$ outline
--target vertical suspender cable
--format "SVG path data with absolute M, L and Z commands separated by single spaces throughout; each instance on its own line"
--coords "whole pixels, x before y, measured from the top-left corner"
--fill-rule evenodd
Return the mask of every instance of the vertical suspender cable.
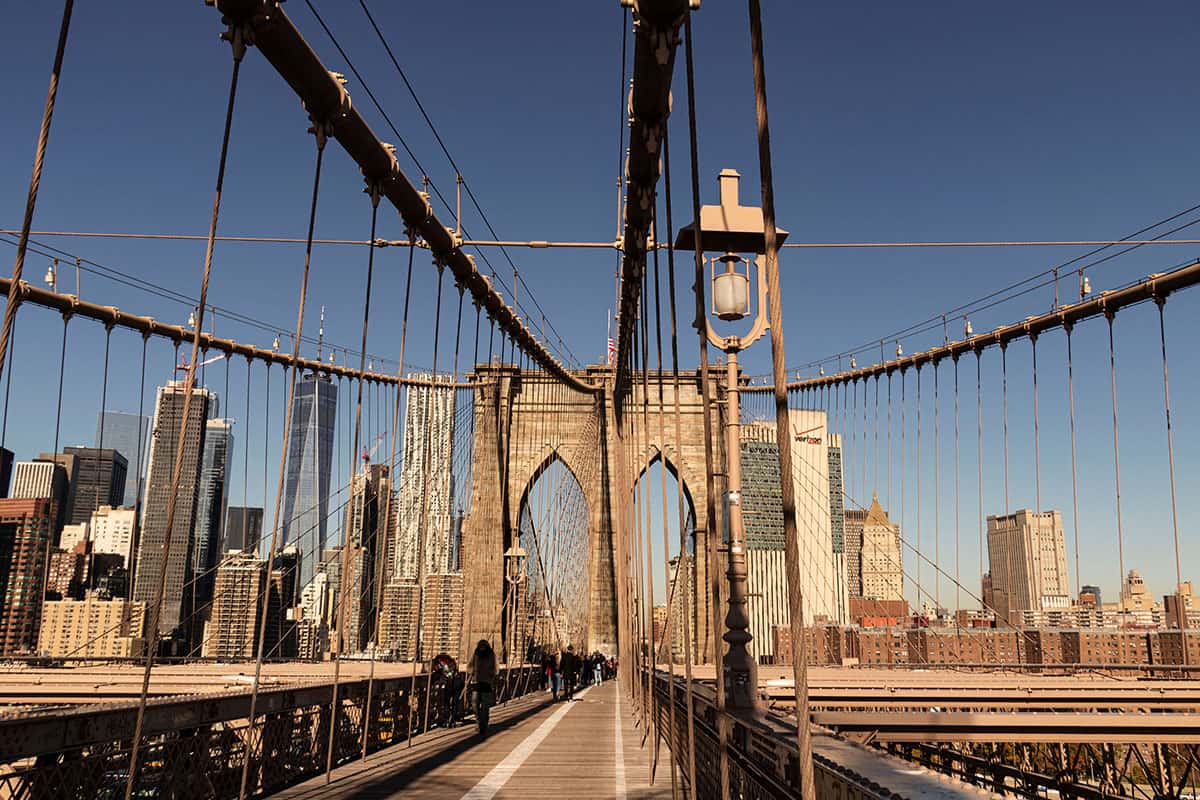
M 252 373 L 251 369 L 253 361 L 252 356 L 246 356 L 247 369 L 246 382 L 245 422 L 246 426 L 245 444 L 243 458 L 243 474 L 242 501 L 243 507 L 248 507 L 248 470 L 250 443 L 251 397 Z M 245 536 L 246 526 L 248 526 L 248 521 L 244 519 L 243 538 L 243 545 L 246 545 Z M 139 429 L 142 424 L 139 420 Z
M 391 527 L 393 498 L 399 486 L 396 465 L 396 449 L 399 436 L 401 393 L 401 385 L 397 383 L 392 422 L 392 435 L 390 443 L 389 466 L 390 484 L 385 505 L 385 509 L 382 526 L 385 531 Z M 409 248 L 406 273 L 400 346 L 398 359 L 397 378 L 402 381 L 404 377 L 405 354 L 415 243 L 413 232 L 409 229 Z M 366 761 L 369 737 L 369 724 L 371 707 L 371 689 L 373 685 L 374 661 L 373 656 L 369 681 L 368 700 L 364 715 L 364 726 L 361 758 Z M 399 571 L 399 559 L 394 560 L 394 569 Z M 411 746 L 411 727 L 406 734 Z M 397 537 L 399 534 L 399 517 L 397 516 Z M 376 641 L 378 645 L 379 634 L 377 633 Z
M 979 575 L 983 577 L 984 554 L 985 550 L 984 539 L 983 473 L 982 438 L 982 401 L 981 378 L 981 358 L 982 348 L 976 347 L 974 351 L 976 356 L 977 398 L 977 500 L 978 522 L 978 547 Z
M 691 13 L 690 8 L 684 19 L 691 172 L 691 185 L 693 218 L 697 220 L 694 265 L 695 328 L 699 339 L 700 373 L 705 455 L 706 491 L 706 554 L 710 584 L 710 637 L 713 643 L 714 667 L 720 669 L 720 647 L 717 632 L 720 628 L 719 610 L 713 600 L 719 596 L 719 579 L 715 567 L 716 535 L 716 499 L 714 495 L 712 436 L 713 432 L 710 402 L 711 397 L 705 313 L 702 230 L 699 225 L 700 215 L 697 130 L 695 103 L 695 85 Z M 718 712 L 718 753 L 722 799 L 729 796 L 728 754 L 726 748 L 727 726 L 724 718 L 725 696 L 723 681 L 717 679 L 716 684 Z M 785 386 L 785 381 L 776 381 L 778 391 Z
M 923 554 L 921 546 L 921 501 L 922 497 L 921 488 L 922 483 L 921 456 L 921 428 L 922 414 L 921 391 L 921 364 L 916 365 L 916 400 L 917 410 L 915 435 L 916 475 L 916 503 L 915 548 L 919 556 Z M 922 581 L 922 568 L 921 557 L 917 562 L 916 579 L 918 613 L 921 613 Z
M 426 529 L 428 521 L 429 489 L 433 475 L 430 467 L 432 440 L 431 426 L 433 411 L 433 399 L 436 392 L 438 358 L 444 265 L 439 262 L 437 266 L 438 277 L 431 373 L 431 384 L 427 391 L 423 456 L 424 486 L 418 531 L 417 552 L 418 561 L 417 580 L 417 619 L 415 632 L 416 662 L 423 663 L 423 632 L 424 586 L 426 575 Z M 427 672 L 422 732 L 428 732 L 431 688 L 434 676 Z M 502 490 L 507 493 L 509 489 L 507 470 Z
M 104 411 L 107 404 L 107 389 L 110 355 L 111 335 L 113 326 L 105 323 L 105 350 L 103 368 L 102 387 L 100 409 L 100 420 L 97 448 L 103 451 L 104 441 Z M 93 586 L 95 582 L 95 550 L 94 546 L 89 549 L 89 560 L 87 572 L 87 581 Z M 93 501 L 96 509 L 108 500 L 100 496 L 100 489 L 97 485 L 93 490 Z
M 181 428 L 178 437 L 172 472 L 171 489 L 166 510 L 167 523 L 162 546 L 159 574 L 147 638 L 147 652 L 131 750 L 129 771 L 125 789 L 125 800 L 131 800 L 137 780 L 139 754 L 151 673 L 158 634 L 158 627 L 167 578 L 167 563 L 174 531 L 178 491 L 181 477 L 198 353 L 205 309 L 221 198 L 240 69 L 246 46 L 241 28 L 234 27 L 230 33 L 233 55 L 233 61 L 210 224 L 207 238 L 196 325 L 193 331 L 192 352 L 184 383 L 184 397 L 181 412 Z M 0 332 L 0 339 L 7 339 L 5 324 L 5 330 Z M 4 342 L 0 340 L 0 359 L 4 348 Z M 14 286 L 19 275 L 14 274 Z M 5 313 L 13 310 L 10 304 Z
M 354 523 L 353 507 L 357 469 L 356 457 L 361 433 L 363 392 L 366 370 L 367 342 L 373 274 L 374 247 L 369 247 L 364 304 L 363 323 L 357 384 L 353 441 L 349 459 L 348 498 L 343 515 L 343 538 L 340 555 L 338 615 L 336 636 L 334 642 L 334 672 L 331 690 L 330 717 L 330 726 L 327 744 L 325 779 L 326 785 L 330 782 L 334 759 L 335 737 L 339 727 L 339 702 L 338 697 L 341 656 L 348 640 L 345 629 L 348 588 L 351 581 L 349 557 L 351 527 Z M 378 206 L 380 197 L 377 187 L 370 186 L 371 211 L 370 240 L 374 242 L 376 235 Z M 356 575 L 361 575 L 366 560 L 361 554 L 355 554 L 358 561 Z
M 934 562 L 939 570 L 941 566 L 940 555 L 940 410 L 939 387 L 939 371 L 940 361 L 935 359 L 933 363 L 934 391 L 934 494 L 935 530 Z M 935 615 L 940 613 L 940 591 L 941 579 L 935 570 L 934 581 Z
M 906 367 L 900 366 L 901 384 L 900 400 L 901 408 L 901 419 L 900 452 L 899 460 L 900 464 L 900 521 L 901 532 L 907 527 L 906 509 L 906 476 L 908 471 L 907 466 L 906 446 L 907 414 L 906 389 Z M 901 561 L 903 561 L 903 552 L 901 552 Z
M 22 299 L 22 272 L 41 178 L 52 117 L 55 107 L 57 91 L 74 4 L 73 0 L 66 0 L 61 20 L 58 40 L 36 148 L 34 164 L 24 212 L 2 325 L 0 325 L 0 373 L 4 370 L 6 358 L 17 312 Z
M 1002 373 L 1002 412 L 1004 483 L 1005 491 L 1005 515 L 1010 514 L 1008 433 L 1007 374 L 1006 361 L 1007 341 L 1000 342 Z
M 261 595 L 258 600 L 261 610 L 257 635 L 254 679 L 252 685 L 246 742 L 252 743 L 264 651 L 271 583 L 270 575 L 274 567 L 279 544 L 280 518 L 284 485 L 285 468 L 291 431 L 291 421 L 295 396 L 296 377 L 302 337 L 307 288 L 311 259 L 323 153 L 326 140 L 326 133 L 321 123 L 314 123 L 317 149 L 303 266 L 297 308 L 296 334 L 293 338 L 293 362 L 289 371 L 289 384 L 282 437 L 278 482 L 266 572 Z M 253 749 L 248 747 L 246 756 L 243 760 L 239 790 L 239 800 L 245 800 Z
M 791 629 L 801 792 L 802 798 L 816 797 L 811 747 L 807 677 L 807 656 L 804 644 L 803 598 L 801 594 L 797 523 L 793 481 L 787 479 L 791 469 L 791 438 L 789 434 L 784 339 L 769 131 L 760 0 L 748 0 L 754 72 L 755 96 L 768 284 L 768 303 L 776 417 L 776 429 L 781 471 L 781 489 L 784 521 Z
M 646 466 L 645 477 L 639 495 L 645 509 L 644 537 L 645 541 L 645 565 L 647 600 L 646 622 L 649 642 L 646 676 L 646 691 L 648 702 L 649 723 L 647 733 L 653 732 L 656 750 L 660 733 L 658 724 L 657 695 L 653 687 L 656 654 L 653 621 L 654 596 L 652 544 L 653 538 L 650 524 L 651 512 L 648 492 L 650 487 L 649 463 L 650 443 L 648 357 L 649 344 L 648 327 L 649 320 L 646 305 L 648 282 L 648 271 L 644 262 L 641 269 L 642 287 L 640 308 L 641 326 L 641 347 L 642 397 L 641 401 L 642 431 L 642 457 L 639 461 L 645 460 Z M 651 759 L 650 780 L 653 781 L 657 758 Z M 666 469 L 665 457 L 660 457 L 660 468 Z
M 1035 466 L 1035 509 L 1039 516 L 1041 512 L 1040 489 L 1040 457 L 1039 404 L 1037 358 L 1037 333 L 1031 333 L 1030 337 L 1032 352 L 1032 381 L 1033 403 L 1034 444 Z
M 892 425 L 892 370 L 889 369 L 887 373 L 887 465 L 887 478 L 886 501 L 889 514 L 893 512 L 893 508 L 891 503 L 892 495 Z
M 954 515 L 955 535 L 955 613 L 956 625 L 959 617 L 957 610 L 961 608 L 960 537 L 960 451 L 959 428 L 959 357 L 956 353 L 953 357 L 954 428 L 954 485 L 955 507 Z
M 139 390 L 139 403 L 137 425 L 137 483 L 134 500 L 135 514 L 135 519 L 138 519 L 142 502 L 142 479 L 144 474 L 143 461 L 145 454 L 143 435 L 146 425 L 144 424 L 145 372 L 149 334 L 144 332 L 140 369 Z M 127 574 L 134 574 L 136 569 L 136 556 L 138 549 L 137 532 L 135 538 L 131 543 L 129 550 L 130 556 Z
M 1121 493 L 1118 430 L 1117 395 L 1115 372 L 1115 351 L 1113 333 L 1114 312 L 1107 310 L 1105 314 L 1108 325 L 1108 337 L 1110 361 L 1110 380 L 1112 415 L 1116 515 L 1118 543 L 1119 576 L 1118 587 L 1122 587 L 1125 576 L 1123 550 L 1123 523 L 1121 509 Z M 1125 611 L 1124 594 L 1122 591 L 1118 610 Z
M 875 399 L 873 423 L 874 427 L 874 478 L 873 493 L 877 493 L 879 485 L 879 389 L 880 377 L 876 374 L 875 381 Z
M 57 472 L 64 460 L 59 457 L 58 450 L 61 427 L 62 400 L 65 371 L 65 360 L 68 330 L 70 315 L 67 311 L 62 314 L 63 323 L 56 406 L 56 415 L 54 441 L 52 455 L 54 465 L 53 472 Z M 43 597 L 49 588 L 50 568 L 50 553 L 52 546 L 53 534 L 48 534 L 45 542 L 41 592 Z M 56 508 L 52 507 L 58 520 L 66 520 L 66 508 Z
M 677 499 L 679 526 L 679 552 L 676 570 L 676 582 L 680 580 L 681 572 L 685 590 L 685 607 L 682 614 L 685 661 L 685 693 L 687 706 L 688 754 L 688 782 L 693 800 L 697 795 L 695 748 L 695 726 L 693 694 L 693 662 L 695 655 L 692 649 L 691 634 L 692 612 L 697 606 L 691 595 L 698 590 L 694 577 L 694 558 L 689 558 L 686 547 L 686 520 L 682 470 L 677 470 Z M 668 296 L 670 322 L 673 387 L 673 408 L 675 440 L 682 450 L 682 429 L 680 405 L 680 383 L 678 351 L 675 269 L 673 248 L 667 248 Z M 673 236 L 669 126 L 663 138 L 664 177 L 666 220 L 669 235 Z
M 853 450 L 857 455 L 857 433 L 858 381 L 855 377 L 852 382 L 853 394 L 853 405 L 849 408 L 850 422 L 850 435 L 848 441 Z M 848 464 L 844 470 L 845 484 L 853 496 L 861 498 L 863 486 L 854 487 L 852 479 L 857 472 L 853 464 Z M 863 458 L 863 454 L 858 454 L 859 458 Z
M 667 691 L 669 724 L 667 737 L 670 762 L 670 775 L 673 799 L 679 795 L 676 763 L 678 750 L 674 694 L 675 684 L 674 661 L 674 636 L 672 606 L 675 590 L 672 584 L 669 565 L 670 553 L 668 523 L 665 444 L 666 440 L 666 413 L 664 396 L 661 291 L 661 280 L 658 248 L 654 248 L 653 254 L 655 313 L 655 330 L 657 365 L 660 472 L 660 502 L 663 548 L 662 557 L 667 613 L 662 637 L 667 641 L 667 656 L 668 678 Z M 659 241 L 657 205 L 653 219 L 653 236 L 655 243 Z M 652 657 L 652 668 L 655 661 Z
M 1173 434 L 1171 420 L 1167 354 L 1166 350 L 1164 308 L 1166 296 L 1159 294 L 1154 298 L 1158 309 L 1163 378 L 1164 408 L 1167 442 L 1175 564 L 1177 582 L 1176 591 L 1176 606 L 1181 639 L 1182 664 L 1187 665 L 1190 661 L 1187 640 L 1189 623 L 1187 607 L 1181 592 L 1182 583 L 1180 553 L 1179 531 L 1176 494 L 1175 468 L 1173 449 Z
M 1076 446 L 1075 409 L 1073 385 L 1073 363 L 1072 342 L 1073 322 L 1064 322 L 1064 328 L 1066 335 L 1069 414 L 1069 425 L 1071 449 L 1072 511 L 1074 546 L 1075 576 L 1075 597 L 1079 597 L 1080 589 L 1080 563 L 1077 466 Z

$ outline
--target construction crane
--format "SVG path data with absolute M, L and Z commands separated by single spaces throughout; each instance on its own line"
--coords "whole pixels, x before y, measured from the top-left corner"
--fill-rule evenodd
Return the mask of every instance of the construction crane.
M 361 456 L 363 463 L 363 472 L 368 472 L 372 457 L 386 436 L 386 431 L 379 434 L 369 448 L 366 446 L 363 447 Z
M 181 354 L 180 362 L 175 367 L 175 372 L 177 376 L 180 371 L 186 371 L 189 367 L 186 355 L 185 354 Z M 197 364 L 196 367 L 198 369 L 208 364 L 225 358 L 225 355 L 222 353 L 207 359 Z

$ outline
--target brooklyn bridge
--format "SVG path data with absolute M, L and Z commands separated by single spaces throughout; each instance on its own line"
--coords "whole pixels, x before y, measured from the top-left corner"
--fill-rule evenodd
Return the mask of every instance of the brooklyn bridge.
M 583 12 L 610 21 L 608 35 L 564 22 L 545 50 L 496 65 L 461 48 L 440 10 L 277 0 L 210 0 L 168 22 L 140 18 L 152 59 L 180 60 L 151 78 L 162 104 L 89 96 L 97 80 L 117 95 L 123 72 L 99 56 L 119 25 L 71 1 L 30 12 L 22 78 L 51 66 L 45 102 L 6 127 L 5 174 L 35 144 L 23 202 L 0 206 L 0 240 L 14 251 L 0 335 L 0 798 L 686 797 L 697 798 L 1194 798 L 1200 794 L 1200 596 L 1194 592 L 1197 451 L 1195 257 L 1200 204 L 1092 239 L 818 242 L 805 219 L 777 219 L 774 158 L 797 158 L 793 131 L 772 141 L 769 109 L 788 116 L 805 95 L 787 66 L 793 10 L 748 0 L 745 15 L 695 0 L 623 0 Z M 437 39 L 473 73 L 518 69 L 524 58 L 542 58 L 531 74 L 586 86 L 592 46 L 620 69 L 606 81 L 620 91 L 609 237 L 553 237 L 535 213 L 525 227 L 548 239 L 502 239 L 461 164 L 512 157 L 499 111 L 489 152 L 452 155 L 453 129 L 487 124 L 479 108 L 524 103 L 537 87 L 512 85 L 513 98 L 422 101 L 410 37 Z M 949 291 L 930 265 L 948 251 L 965 261 L 998 251 L 1014 265 Z M 107 208 L 66 187 L 93 168 L 129 170 L 129 185 L 106 185 Z M 746 101 L 746 147 L 725 149 L 736 114 L 714 114 L 731 73 Z M 579 150 L 537 145 L 565 185 L 537 187 L 565 208 Z M 102 120 L 133 140 L 124 152 L 89 142 L 84 118 L 112 103 Z M 538 97 L 545 126 L 605 98 Z M 875 271 L 876 313 L 859 313 L 866 280 L 852 269 L 902 255 L 903 266 Z M 154 205 L 186 206 L 192 233 L 145 225 Z M 190 136 L 173 140 L 170 164 L 157 126 L 186 107 Z M 607 325 L 600 346 L 574 353 L 583 315 Z M 820 270 L 837 293 L 812 292 L 797 276 Z M 186 52 L 208 71 L 174 85 Z M 195 171 L 206 175 L 203 207 L 189 193 Z M 533 189 L 508 186 L 513 208 Z M 1015 258 L 1041 253 L 1031 274 Z

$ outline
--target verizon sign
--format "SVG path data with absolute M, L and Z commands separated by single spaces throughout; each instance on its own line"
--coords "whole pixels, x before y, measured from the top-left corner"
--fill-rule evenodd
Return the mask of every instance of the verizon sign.
M 794 422 L 792 426 L 793 430 L 794 440 L 799 443 L 815 445 L 821 445 L 823 441 L 822 437 L 818 435 L 813 435 L 813 431 L 821 431 L 824 426 L 820 425 L 804 430 L 799 430 L 799 428 Z

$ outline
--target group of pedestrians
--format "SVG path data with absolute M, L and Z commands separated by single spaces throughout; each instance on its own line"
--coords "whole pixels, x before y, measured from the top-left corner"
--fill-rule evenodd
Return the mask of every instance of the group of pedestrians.
M 547 690 L 552 693 L 555 703 L 560 699 L 571 701 L 576 690 L 591 685 L 597 685 L 614 676 L 616 667 L 615 661 L 598 652 L 588 655 L 580 655 L 575 652 L 573 645 L 568 645 L 565 651 L 561 650 L 544 651 L 541 662 Z

